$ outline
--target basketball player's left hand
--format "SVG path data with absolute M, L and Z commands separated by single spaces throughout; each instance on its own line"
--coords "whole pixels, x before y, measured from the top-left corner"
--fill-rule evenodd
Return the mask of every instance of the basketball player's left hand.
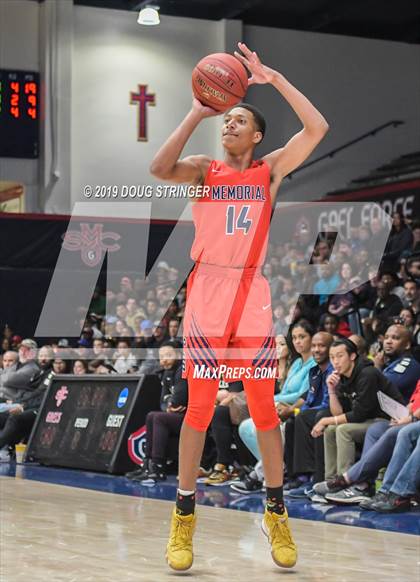
M 238 46 L 243 54 L 241 54 L 234 50 L 234 56 L 248 69 L 252 76 L 248 80 L 248 86 L 255 84 L 263 84 L 272 82 L 275 71 L 263 64 L 261 62 L 256 52 L 251 51 L 244 43 L 239 42 Z

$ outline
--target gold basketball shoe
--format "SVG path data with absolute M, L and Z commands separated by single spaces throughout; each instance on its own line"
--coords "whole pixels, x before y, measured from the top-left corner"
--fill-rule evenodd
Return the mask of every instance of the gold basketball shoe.
M 279 567 L 290 568 L 296 564 L 297 558 L 297 548 L 292 536 L 289 526 L 287 509 L 280 515 L 274 512 L 270 512 L 266 509 L 263 517 L 262 526 L 263 533 L 267 536 L 268 540 L 271 545 L 271 553 L 273 560 Z
M 178 514 L 175 507 L 172 514 L 169 542 L 167 546 L 166 557 L 167 562 L 172 569 L 180 571 L 188 570 L 192 566 L 193 560 L 193 547 L 192 540 L 196 523 L 196 513 L 183 516 Z

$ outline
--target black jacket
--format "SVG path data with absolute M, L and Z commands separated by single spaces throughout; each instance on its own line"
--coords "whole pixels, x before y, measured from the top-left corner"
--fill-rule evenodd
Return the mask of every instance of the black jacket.
M 379 390 L 400 403 L 404 405 L 404 399 L 399 391 L 379 370 L 374 367 L 372 361 L 358 357 L 352 373 L 349 378 L 342 376 L 337 388 L 337 395 L 344 412 L 348 423 L 360 423 L 370 419 L 381 417 L 384 418 L 389 418 L 380 407 L 377 395 Z
M 188 398 L 188 392 L 187 381 L 182 378 L 182 366 L 180 361 L 177 361 L 173 367 L 168 370 L 162 369 L 158 370 L 157 374 L 160 379 L 162 387 L 161 396 L 161 409 L 165 412 L 169 404 L 174 407 L 187 406 Z

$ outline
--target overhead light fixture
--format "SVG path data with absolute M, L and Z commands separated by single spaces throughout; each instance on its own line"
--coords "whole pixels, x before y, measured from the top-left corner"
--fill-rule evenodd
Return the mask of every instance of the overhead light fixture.
M 148 5 L 140 10 L 137 22 L 142 25 L 151 26 L 160 24 L 159 10 L 159 6 L 152 5 Z

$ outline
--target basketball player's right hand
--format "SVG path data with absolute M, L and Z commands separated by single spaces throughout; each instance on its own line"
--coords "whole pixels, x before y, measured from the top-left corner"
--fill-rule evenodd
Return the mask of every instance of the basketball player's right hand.
M 334 370 L 327 378 L 326 382 L 327 384 L 328 390 L 332 391 L 336 390 L 335 389 L 338 385 L 340 381 L 340 376 L 337 371 Z
M 210 107 L 203 105 L 198 99 L 194 97 L 193 99 L 192 106 L 193 110 L 200 114 L 201 117 L 204 118 L 220 115 L 222 112 L 215 110 Z

